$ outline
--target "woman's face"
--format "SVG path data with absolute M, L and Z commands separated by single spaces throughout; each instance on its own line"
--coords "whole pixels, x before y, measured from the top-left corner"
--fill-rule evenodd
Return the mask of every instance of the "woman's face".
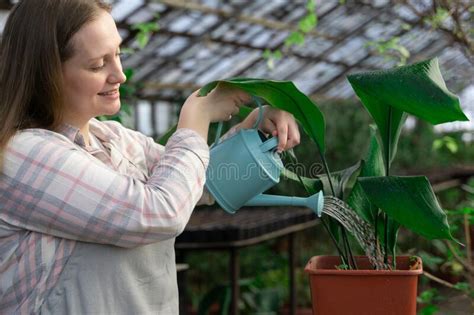
M 65 103 L 64 122 L 79 127 L 85 125 L 91 118 L 101 115 L 111 115 L 117 113 L 120 108 L 120 100 L 119 87 L 126 79 L 123 73 L 119 56 L 121 39 L 113 19 L 109 13 L 103 11 L 96 19 L 86 24 L 72 37 L 73 56 L 62 64 L 64 97 Z

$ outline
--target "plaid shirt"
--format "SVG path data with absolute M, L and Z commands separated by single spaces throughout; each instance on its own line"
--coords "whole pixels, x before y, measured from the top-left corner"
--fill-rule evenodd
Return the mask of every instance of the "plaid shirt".
M 37 313 L 48 294 L 55 285 L 74 248 L 77 241 L 99 243 L 129 248 L 175 237 L 182 232 L 196 204 L 202 195 L 209 155 L 208 145 L 198 134 L 188 129 L 179 129 L 169 140 L 165 148 L 152 140 L 115 122 L 103 122 L 93 119 L 90 123 L 91 144 L 87 147 L 78 129 L 65 125 L 58 133 L 42 129 L 29 129 L 17 132 L 6 149 L 3 169 L 0 175 L 0 314 L 20 313 L 24 314 Z

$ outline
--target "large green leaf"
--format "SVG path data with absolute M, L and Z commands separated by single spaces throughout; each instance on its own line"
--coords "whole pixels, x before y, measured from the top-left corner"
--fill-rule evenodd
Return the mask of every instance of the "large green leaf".
M 429 122 L 435 124 L 459 120 L 468 120 L 460 108 L 458 97 L 449 91 L 441 75 L 437 58 L 410 65 L 386 70 L 380 70 L 349 75 L 348 79 L 354 90 L 378 126 L 383 144 L 386 161 L 391 162 L 395 155 L 401 128 L 404 121 L 404 112 L 409 113 Z
M 314 140 L 322 154 L 324 154 L 325 148 L 324 136 L 325 130 L 325 122 L 322 114 L 313 101 L 300 91 L 296 87 L 291 81 L 276 81 L 260 79 L 246 78 L 232 78 L 230 79 L 210 82 L 200 89 L 199 96 L 205 96 L 220 83 L 228 84 L 234 87 L 242 89 L 252 95 L 263 98 L 269 105 L 284 110 L 293 114 L 296 120 L 298 120 L 307 134 Z
M 442 76 L 439 68 L 438 59 L 435 58 L 414 64 L 387 70 L 381 70 L 350 75 L 349 74 L 348 79 L 355 91 L 370 113 L 378 116 L 379 109 L 366 104 L 367 98 L 375 98 L 378 104 L 383 104 L 394 107 L 399 110 L 409 113 L 433 124 L 438 124 L 453 121 L 467 121 L 468 119 L 464 114 L 460 107 L 459 98 L 448 90 Z
M 449 226 L 446 215 L 439 205 L 427 177 L 422 176 L 404 177 L 386 176 L 384 177 L 371 177 L 359 178 L 358 182 L 360 183 L 368 199 L 390 217 L 402 225 L 423 236 L 429 239 L 453 239 L 450 233 Z

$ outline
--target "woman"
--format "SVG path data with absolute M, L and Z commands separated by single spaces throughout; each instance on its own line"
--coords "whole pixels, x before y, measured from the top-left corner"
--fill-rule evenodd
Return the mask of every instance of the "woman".
M 125 80 L 119 57 L 121 39 L 110 13 L 110 6 L 99 0 L 22 0 L 12 10 L 3 33 L 0 66 L 0 131 L 0 150 L 2 158 L 0 184 L 0 314 L 7 314 L 178 314 L 178 299 L 174 250 L 174 240 L 183 230 L 196 204 L 210 198 L 202 197 L 209 152 L 206 142 L 209 123 L 229 119 L 250 98 L 246 93 L 226 86 L 219 86 L 206 97 L 189 96 L 181 110 L 177 130 L 164 148 L 151 139 L 113 122 L 99 122 L 94 116 L 117 113 L 120 107 L 119 87 Z M 291 148 L 299 142 L 298 127 L 290 114 L 267 108 L 261 129 L 279 137 L 279 150 Z M 252 127 L 258 115 L 254 110 L 236 129 Z

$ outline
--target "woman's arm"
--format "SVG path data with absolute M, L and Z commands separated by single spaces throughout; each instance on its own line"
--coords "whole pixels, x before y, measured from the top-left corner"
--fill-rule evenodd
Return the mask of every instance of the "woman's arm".
M 208 146 L 197 133 L 188 129 L 181 129 L 171 137 L 161 158 L 148 181 L 143 183 L 130 177 L 119 174 L 73 146 L 48 131 L 22 132 L 13 138 L 6 152 L 3 173 L 0 179 L 0 219 L 11 225 L 24 229 L 69 239 L 128 247 L 133 247 L 177 236 L 184 228 L 196 203 L 201 196 L 208 159 Z

